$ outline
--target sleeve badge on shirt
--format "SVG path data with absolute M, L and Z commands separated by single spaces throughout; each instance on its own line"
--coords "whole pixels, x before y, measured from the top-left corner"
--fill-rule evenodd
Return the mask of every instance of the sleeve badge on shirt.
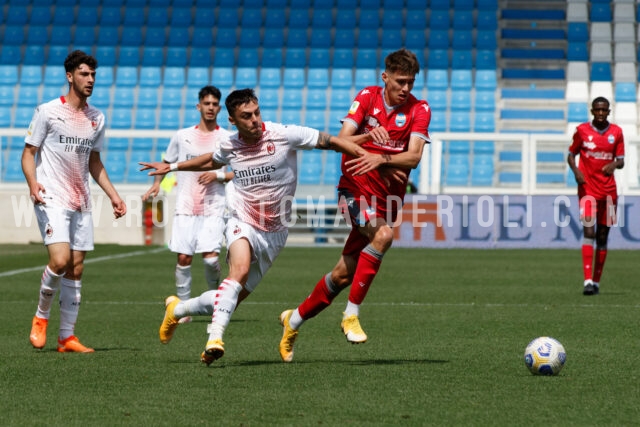
M 358 101 L 354 101 L 351 106 L 349 110 L 349 114 L 354 114 L 358 109 L 360 104 Z

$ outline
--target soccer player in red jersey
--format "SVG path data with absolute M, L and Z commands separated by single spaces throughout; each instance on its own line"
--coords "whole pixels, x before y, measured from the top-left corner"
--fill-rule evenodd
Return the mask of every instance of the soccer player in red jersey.
M 368 339 L 359 322 L 359 309 L 379 269 L 384 255 L 391 246 L 393 238 L 392 225 L 402 204 L 406 191 L 409 171 L 419 165 L 425 144 L 430 142 L 428 131 L 431 115 L 430 109 L 426 101 L 417 99 L 411 92 L 420 67 L 415 54 L 405 49 L 390 53 L 385 59 L 385 70 L 382 74 L 384 87 L 373 86 L 365 88 L 358 93 L 345 118 L 339 136 L 352 138 L 369 152 L 378 155 L 357 159 L 343 154 L 342 165 L 342 175 L 338 184 L 339 202 L 342 214 L 349 218 L 352 228 L 336 266 L 319 280 L 312 292 L 296 309 L 284 311 L 279 317 L 284 330 L 279 349 L 283 361 L 290 362 L 293 357 L 293 347 L 299 328 L 305 320 L 312 318 L 328 306 L 343 289 L 350 286 L 349 297 L 341 325 L 347 340 L 352 343 L 363 343 Z M 357 174 L 361 167 L 377 166 L 370 173 Z
M 572 143 L 569 149 L 568 162 L 578 184 L 578 194 L 580 202 L 580 215 L 584 231 L 582 249 L 582 256 L 584 279 L 583 295 L 599 294 L 599 284 L 607 254 L 607 244 L 610 227 L 616 221 L 617 189 L 614 173 L 615 169 L 621 169 L 624 165 L 624 140 L 621 128 L 607 120 L 610 110 L 610 103 L 605 97 L 597 97 L 592 102 L 593 120 L 579 125 L 574 133 Z M 580 155 L 579 162 L 576 162 L 576 155 Z M 594 257 L 594 239 L 596 244 Z

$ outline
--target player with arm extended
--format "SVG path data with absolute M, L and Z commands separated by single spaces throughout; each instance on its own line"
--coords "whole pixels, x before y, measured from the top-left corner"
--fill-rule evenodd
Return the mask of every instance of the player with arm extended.
M 220 168 L 227 163 L 234 173 L 233 179 L 229 182 L 226 201 L 229 216 L 225 232 L 229 272 L 216 291 L 207 291 L 197 297 L 182 302 L 176 297 L 169 297 L 159 335 L 162 343 L 169 343 L 181 317 L 196 315 L 212 315 L 210 334 L 200 360 L 208 365 L 224 355 L 223 335 L 237 304 L 246 298 L 257 286 L 284 246 L 287 238 L 291 214 L 291 203 L 294 197 L 297 183 L 296 149 L 333 149 L 356 157 L 361 154 L 367 154 L 356 143 L 305 127 L 285 125 L 262 121 L 258 100 L 251 88 L 232 91 L 225 101 L 230 121 L 239 131 L 220 144 L 216 151 L 189 160 L 168 165 L 160 162 L 142 163 L 142 170 L 155 169 L 150 175 L 163 175 L 172 170 L 202 171 Z M 363 173 L 369 171 L 371 166 L 364 166 Z
M 69 89 L 67 94 L 37 107 L 28 129 L 22 159 L 22 167 L 33 203 L 40 231 L 48 253 L 48 262 L 41 279 L 38 306 L 32 321 L 30 341 L 34 348 L 44 348 L 51 305 L 55 294 L 59 289 L 60 321 L 57 352 L 74 352 L 89 353 L 95 350 L 83 345 L 74 334 L 81 300 L 81 283 L 86 252 L 94 249 L 93 226 L 89 180 L 89 174 L 110 199 L 116 219 L 126 214 L 126 205 L 113 186 L 100 157 L 104 139 L 105 119 L 103 113 L 88 104 L 87 100 L 92 94 L 98 65 L 95 58 L 77 49 L 67 56 L 64 63 Z
M 582 259 L 584 280 L 583 295 L 599 294 L 600 281 L 607 255 L 607 245 L 610 228 L 616 221 L 617 197 L 617 186 L 613 172 L 624 167 L 624 139 L 622 129 L 607 120 L 610 113 L 610 103 L 605 97 L 596 97 L 591 104 L 592 121 L 580 124 L 574 133 L 567 160 L 577 182 L 580 211 L 580 216 L 583 226 Z M 575 160 L 579 154 L 579 163 Z
M 192 279 L 191 267 L 194 254 L 202 253 L 205 277 L 209 290 L 217 289 L 220 276 L 219 254 L 222 246 L 224 231 L 224 209 L 225 183 L 233 178 L 233 173 L 221 168 L 214 171 L 182 173 L 177 183 L 177 197 L 171 237 L 169 249 L 177 254 L 177 264 L 175 270 L 176 296 L 182 300 L 190 299 Z M 171 139 L 164 157 L 166 163 L 184 161 L 197 156 L 215 151 L 222 140 L 227 140 L 232 133 L 218 126 L 217 117 L 220 110 L 221 93 L 219 89 L 213 86 L 205 86 L 199 90 L 197 108 L 200 113 L 200 120 L 197 125 L 179 130 Z M 144 200 L 158 196 L 163 175 L 157 175 L 151 187 L 143 196 Z M 191 317 L 183 317 L 181 322 L 188 322 Z
M 355 159 L 343 154 L 342 173 L 338 186 L 339 202 L 342 213 L 350 218 L 352 228 L 336 266 L 319 280 L 311 293 L 296 309 L 285 310 L 279 317 L 284 331 L 278 348 L 283 362 L 292 362 L 294 344 L 300 327 L 304 322 L 324 310 L 343 289 L 350 286 L 349 297 L 340 327 L 350 343 L 363 343 L 368 339 L 359 322 L 359 309 L 379 269 L 384 255 L 391 246 L 393 238 L 392 225 L 395 221 L 406 191 L 409 171 L 420 163 L 425 144 L 430 142 L 428 131 L 431 115 L 427 102 L 416 98 L 411 93 L 420 66 L 414 53 L 404 49 L 390 53 L 385 59 L 385 71 L 381 74 L 385 87 L 366 87 L 357 95 L 343 122 L 339 137 L 363 136 L 370 139 L 361 146 L 374 155 Z M 363 166 L 373 171 L 364 174 L 358 173 Z

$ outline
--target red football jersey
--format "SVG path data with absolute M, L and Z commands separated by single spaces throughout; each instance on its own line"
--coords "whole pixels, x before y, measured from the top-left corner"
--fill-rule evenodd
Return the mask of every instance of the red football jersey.
M 411 94 L 404 104 L 389 108 L 385 103 L 384 99 L 383 88 L 378 86 L 365 87 L 359 92 L 351 106 L 347 115 L 342 121 L 351 121 L 357 129 L 356 134 L 364 134 L 378 126 L 383 126 L 389 134 L 390 140 L 382 144 L 371 141 L 362 145 L 368 152 L 393 154 L 407 151 L 411 135 L 417 135 L 430 144 L 428 129 L 431 117 L 431 111 L 427 102 L 423 100 L 419 100 Z M 352 189 L 383 199 L 389 195 L 395 195 L 403 198 L 406 191 L 406 182 L 400 184 L 394 183 L 389 187 L 384 181 L 377 170 L 371 172 L 364 175 L 354 176 L 347 172 L 344 163 L 352 157 L 343 154 L 342 163 L 342 175 L 338 187 Z
M 569 149 L 571 153 L 580 155 L 578 169 L 583 172 L 585 179 L 585 184 L 580 186 L 578 190 L 580 196 L 590 195 L 597 199 L 606 199 L 607 195 L 617 196 L 617 188 L 614 175 L 605 175 L 602 170 L 605 165 L 612 162 L 616 158 L 624 157 L 624 140 L 622 130 L 618 125 L 610 124 L 606 129 L 601 131 L 593 127 L 589 121 L 578 126 L 573 136 L 573 141 Z

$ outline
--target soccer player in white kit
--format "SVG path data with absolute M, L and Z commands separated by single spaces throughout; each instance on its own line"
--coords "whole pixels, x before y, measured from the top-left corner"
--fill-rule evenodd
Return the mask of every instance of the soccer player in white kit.
M 177 197 L 171 239 L 169 245 L 170 250 L 178 254 L 175 275 L 177 297 L 183 300 L 190 299 L 192 279 L 191 266 L 194 254 L 202 252 L 206 283 L 210 291 L 217 288 L 220 276 L 219 254 L 221 249 L 224 235 L 224 211 L 225 183 L 233 177 L 233 173 L 220 168 L 214 171 L 182 173 L 177 181 Z M 187 160 L 214 151 L 220 145 L 220 141 L 225 140 L 231 135 L 230 131 L 220 128 L 217 122 L 217 116 L 221 108 L 220 104 L 221 96 L 220 90 L 213 86 L 205 86 L 199 91 L 197 108 L 201 117 L 197 125 L 179 130 L 170 141 L 163 162 L 170 163 Z M 152 186 L 143 196 L 144 200 L 158 196 L 163 175 L 157 175 Z M 182 323 L 190 321 L 188 316 L 181 319 Z
M 59 288 L 60 322 L 57 351 L 89 353 L 95 350 L 83 345 L 74 334 L 75 326 L 81 301 L 81 282 L 86 252 L 94 249 L 93 225 L 89 181 L 89 174 L 108 196 L 116 219 L 126 214 L 126 206 L 111 182 L 99 155 L 103 145 L 105 119 L 103 113 L 88 104 L 87 99 L 92 93 L 96 76 L 97 60 L 77 49 L 68 55 L 64 63 L 69 89 L 67 94 L 37 107 L 28 129 L 22 159 L 22 167 L 34 206 L 39 228 L 49 256 L 49 260 L 41 279 L 38 307 L 32 322 L 30 341 L 35 348 L 42 349 L 46 343 L 46 333 L 53 299 Z
M 168 297 L 164 319 L 159 331 L 161 343 L 169 343 L 181 317 L 192 315 L 212 315 L 210 334 L 200 361 L 208 365 L 224 355 L 223 334 L 238 303 L 246 298 L 257 286 L 276 258 L 286 242 L 291 213 L 291 205 L 297 185 L 297 163 L 296 150 L 319 148 L 345 152 L 356 157 L 367 154 L 357 144 L 307 127 L 285 125 L 262 121 L 258 100 L 251 88 L 233 91 L 225 100 L 230 122 L 239 130 L 213 152 L 187 161 L 168 164 L 162 162 L 142 163 L 142 170 L 155 169 L 150 175 L 164 175 L 170 171 L 185 170 L 198 171 L 216 169 L 228 163 L 235 175 L 228 185 L 226 201 L 229 213 L 225 234 L 228 248 L 229 275 L 224 279 L 217 290 L 205 292 L 198 297 L 183 301 L 175 297 Z

